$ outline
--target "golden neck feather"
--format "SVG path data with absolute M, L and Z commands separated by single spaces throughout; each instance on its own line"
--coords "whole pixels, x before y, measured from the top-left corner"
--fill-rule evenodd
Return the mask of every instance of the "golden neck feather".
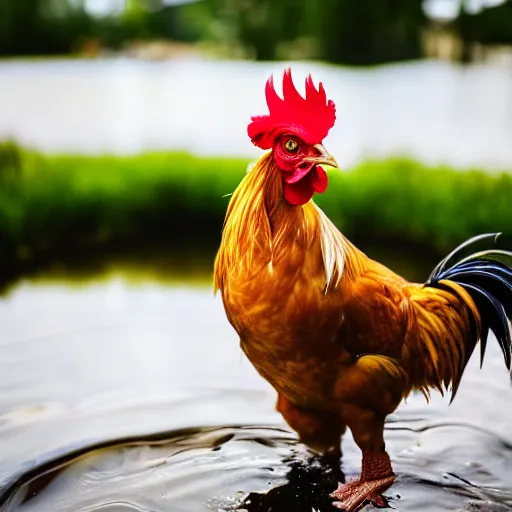
M 323 212 L 311 201 L 302 206 L 292 206 L 284 200 L 281 175 L 274 162 L 272 152 L 268 152 L 259 160 L 243 179 L 233 194 L 229 204 L 224 225 L 221 245 L 215 261 L 214 284 L 215 290 L 222 289 L 226 272 L 232 272 L 241 268 L 257 271 L 269 266 L 276 266 L 281 258 L 290 256 L 291 246 L 301 246 L 306 250 L 313 244 L 320 244 L 326 279 L 326 290 L 338 285 L 345 268 L 346 250 L 351 251 L 351 246 Z

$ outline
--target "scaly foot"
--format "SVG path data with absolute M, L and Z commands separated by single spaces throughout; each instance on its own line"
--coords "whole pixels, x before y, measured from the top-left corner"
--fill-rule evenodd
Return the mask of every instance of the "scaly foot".
M 388 506 L 386 499 L 380 494 L 392 485 L 396 477 L 392 475 L 378 480 L 369 480 L 365 481 L 357 480 L 344 484 L 339 484 L 338 489 L 329 495 L 337 500 L 332 504 L 336 507 L 347 512 L 353 512 L 357 510 L 367 503 L 371 503 L 378 508 L 384 508 Z

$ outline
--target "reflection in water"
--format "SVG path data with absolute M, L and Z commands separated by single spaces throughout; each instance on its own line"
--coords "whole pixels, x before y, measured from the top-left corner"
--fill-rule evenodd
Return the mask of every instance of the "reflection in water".
M 335 484 L 336 471 L 304 448 L 273 409 L 275 394 L 242 355 L 235 334 L 225 319 L 220 302 L 209 289 L 165 286 L 154 282 L 132 282 L 117 276 L 72 287 L 64 282 L 23 282 L 0 301 L 0 492 L 5 500 L 0 511 L 131 511 L 174 512 L 227 511 L 242 505 L 251 512 L 330 510 L 326 494 Z M 447 400 L 435 395 L 428 406 L 422 396 L 413 395 L 390 419 L 385 437 L 400 478 L 387 493 L 396 509 L 406 511 L 512 510 L 512 407 L 512 393 L 497 343 L 490 343 L 484 369 L 480 372 L 477 359 L 471 361 L 455 402 L 448 408 Z M 360 453 L 349 435 L 344 442 L 343 470 L 349 480 L 359 473 Z M 270 425 L 274 427 L 224 427 L 232 425 Z

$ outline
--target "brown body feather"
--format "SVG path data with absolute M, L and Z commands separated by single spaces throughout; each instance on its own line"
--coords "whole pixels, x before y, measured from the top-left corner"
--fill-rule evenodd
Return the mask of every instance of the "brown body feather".
M 347 424 L 351 429 L 356 441 L 363 451 L 383 451 L 382 434 L 384 419 L 414 387 L 428 395 L 430 388 L 445 389 L 451 385 L 456 390 L 466 364 L 479 338 L 479 314 L 469 294 L 455 283 L 447 283 L 446 289 L 436 289 L 408 282 L 354 247 L 312 202 L 300 207 L 291 206 L 283 200 L 281 177 L 269 152 L 244 178 L 231 199 L 226 218 L 221 245 L 215 263 L 215 288 L 221 291 L 227 316 L 240 337 L 242 349 L 261 375 L 277 390 L 279 397 L 277 406 L 287 421 L 309 445 L 322 450 L 335 448 Z

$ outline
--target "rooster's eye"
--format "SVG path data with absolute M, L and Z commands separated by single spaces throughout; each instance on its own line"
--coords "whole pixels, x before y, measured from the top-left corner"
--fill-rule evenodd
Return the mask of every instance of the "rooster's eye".
M 287 151 L 293 153 L 297 152 L 299 148 L 299 145 L 297 141 L 293 139 L 289 139 L 285 141 L 284 146 Z

